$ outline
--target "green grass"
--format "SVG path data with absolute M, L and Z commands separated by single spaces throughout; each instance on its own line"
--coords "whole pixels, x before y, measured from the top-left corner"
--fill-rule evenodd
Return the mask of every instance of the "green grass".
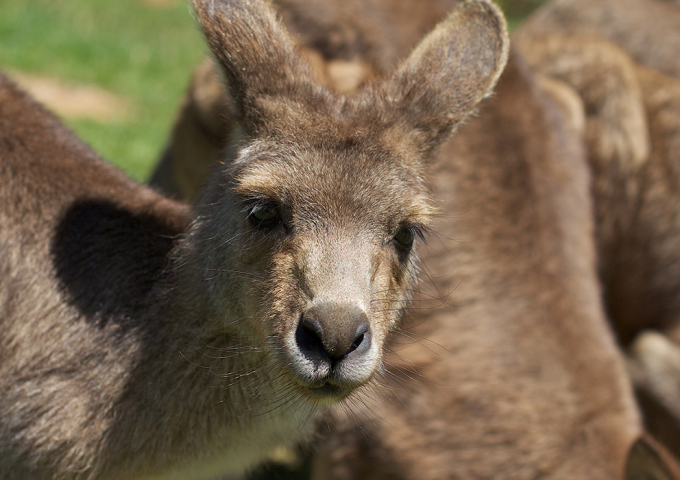
M 139 0 L 96 1 L 92 0 L 0 0 L 0 65 L 4 68 L 55 78 L 74 83 L 91 83 L 131 100 L 136 107 L 132 118 L 116 123 L 66 119 L 67 124 L 106 158 L 117 164 L 132 176 L 141 180 L 146 178 L 166 139 L 190 72 L 203 56 L 205 48 L 187 3 L 179 0 L 168 6 L 151 6 Z
M 190 73 L 206 51 L 200 34 L 192 17 L 188 3 L 183 0 L 166 0 L 166 6 L 154 6 L 141 0 L 0 0 L 0 67 L 77 83 L 94 84 L 132 101 L 136 107 L 134 116 L 124 121 L 102 122 L 66 119 L 66 123 L 98 152 L 138 180 L 146 179 L 165 142 Z M 512 26 L 543 0 L 497 0 L 508 14 Z
M 493 0 L 498 4 L 499 4 L 505 13 L 511 28 L 518 26 L 524 18 L 539 6 L 547 0 Z

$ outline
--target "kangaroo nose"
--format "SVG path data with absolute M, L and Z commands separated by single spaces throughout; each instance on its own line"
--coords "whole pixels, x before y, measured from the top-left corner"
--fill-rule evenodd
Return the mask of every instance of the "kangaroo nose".
M 370 344 L 370 331 L 367 314 L 361 308 L 352 304 L 325 304 L 321 303 L 304 312 L 296 332 L 296 341 L 301 352 L 306 356 L 313 359 L 329 360 L 335 363 L 349 356 L 356 357 L 368 351 Z

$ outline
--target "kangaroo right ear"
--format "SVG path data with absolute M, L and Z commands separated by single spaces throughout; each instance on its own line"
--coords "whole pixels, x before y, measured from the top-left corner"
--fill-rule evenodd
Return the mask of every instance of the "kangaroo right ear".
M 465 0 L 421 42 L 384 85 L 388 108 L 396 112 L 400 119 L 423 135 L 423 147 L 427 152 L 447 138 L 456 127 L 494 87 L 504 68 L 508 57 L 509 41 L 506 22 L 500 10 L 488 0 Z
M 626 463 L 624 480 L 680 480 L 680 468 L 671 456 L 666 452 L 650 438 L 643 436 L 638 439 L 630 449 Z
M 301 59 L 295 48 L 295 43 L 277 18 L 273 9 L 269 3 L 261 0 L 193 0 L 193 5 L 210 49 L 222 68 L 231 97 L 231 104 L 239 121 L 246 131 L 256 129 L 264 120 L 262 98 L 267 97 L 287 98 L 294 101 L 312 98 L 322 99 L 327 93 L 314 81 L 308 65 Z

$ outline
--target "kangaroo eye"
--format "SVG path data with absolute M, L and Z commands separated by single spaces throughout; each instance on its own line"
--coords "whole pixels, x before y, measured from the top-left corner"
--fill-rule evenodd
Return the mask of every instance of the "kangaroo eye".
M 411 247 L 414 241 L 414 229 L 410 227 L 404 227 L 396 234 L 394 238 L 398 244 L 402 248 L 407 249 Z
M 248 218 L 253 225 L 259 228 L 270 228 L 276 226 L 280 221 L 280 217 L 277 209 L 273 206 L 264 204 L 266 205 L 256 205 L 251 208 Z
M 394 242 L 398 250 L 403 254 L 409 253 L 413 245 L 416 236 L 425 242 L 425 238 L 420 228 L 412 225 L 404 226 L 398 231 L 394 237 Z

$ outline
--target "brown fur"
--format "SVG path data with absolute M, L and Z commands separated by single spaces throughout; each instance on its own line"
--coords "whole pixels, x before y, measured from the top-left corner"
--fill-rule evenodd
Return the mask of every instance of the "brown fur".
M 0 391 L 0 476 L 5 479 L 205 479 L 226 473 L 237 474 L 261 460 L 273 446 L 292 442 L 304 435 L 307 420 L 320 405 L 339 401 L 369 381 L 381 367 L 383 344 L 398 324 L 417 277 L 417 258 L 410 242 L 427 226 L 433 209 L 423 175 L 433 151 L 493 87 L 507 58 L 507 31 L 500 11 L 487 1 L 466 1 L 437 26 L 385 81 L 371 83 L 353 98 L 337 96 L 316 82 L 282 25 L 263 2 L 231 0 L 223 2 L 196 2 L 200 23 L 229 87 L 229 103 L 239 129 L 223 165 L 215 169 L 192 211 L 128 180 L 98 158 L 48 113 L 0 76 L 0 272 Z
M 428 0 L 426 9 L 417 3 L 398 0 L 323 0 L 319 1 L 279 0 L 275 4 L 284 24 L 301 42 L 300 52 L 312 67 L 312 74 L 316 81 L 339 93 L 349 93 L 373 78 L 383 76 L 392 70 L 401 58 L 412 49 L 425 33 L 431 30 L 459 0 Z M 194 198 L 211 168 L 218 160 L 214 146 L 224 149 L 234 127 L 229 112 L 229 103 L 226 97 L 216 98 L 216 72 L 211 59 L 207 59 L 195 72 L 173 133 L 173 139 L 182 135 L 186 140 L 172 140 L 150 181 L 151 185 L 179 198 Z M 197 151 L 182 151 L 183 145 L 192 145 Z M 193 132 L 194 128 L 202 128 L 203 132 Z M 192 162 L 184 161 L 190 155 Z
M 233 126 L 229 120 L 228 101 L 216 67 L 212 59 L 208 57 L 194 73 L 188 92 L 182 102 L 178 119 L 173 130 L 173 138 L 178 138 L 168 146 L 159 164 L 148 183 L 168 194 L 179 198 L 195 200 L 210 171 L 220 160 L 219 156 L 226 143 Z M 182 162 L 183 158 L 192 158 L 192 162 Z
M 522 29 L 536 35 L 547 35 L 560 34 L 596 37 L 608 40 L 627 52 L 640 64 L 680 78 L 680 7 L 680 3 L 661 0 L 550 0 L 529 18 Z
M 531 22 L 518 35 L 517 42 L 537 71 L 570 84 L 580 95 L 588 112 L 585 138 L 594 179 L 592 189 L 595 200 L 599 265 L 608 313 L 621 344 L 628 347 L 645 329 L 655 329 L 678 341 L 680 286 L 675 272 L 680 264 L 677 247 L 679 238 L 677 173 L 680 154 L 680 81 L 640 66 L 622 50 L 605 40 L 594 37 L 568 37 L 555 34 L 534 36 L 535 23 Z M 666 384 L 677 382 L 667 370 L 663 378 L 648 365 L 661 353 L 647 349 L 632 349 L 629 363 L 649 429 L 680 457 L 680 414 L 670 414 L 664 405 L 680 403 L 680 390 L 670 400 Z M 645 28 L 648 19 L 643 17 L 638 32 L 648 32 Z M 667 393 L 657 398 L 659 405 L 654 406 L 654 399 L 661 390 Z M 680 361 L 674 369 L 680 371 Z
M 629 343 L 642 326 L 653 326 L 648 316 L 641 316 L 639 308 L 649 309 L 649 304 L 628 301 L 627 295 L 640 295 L 629 288 L 626 292 L 617 293 L 616 281 L 624 281 L 640 270 L 627 267 L 625 276 L 619 264 L 631 258 L 630 247 L 624 252 L 626 238 L 631 235 L 635 218 L 633 211 L 638 208 L 639 182 L 635 179 L 640 169 L 648 160 L 651 150 L 647 114 L 644 107 L 641 88 L 634 64 L 625 53 L 608 42 L 590 38 L 553 36 L 530 38 L 517 42 L 533 68 L 542 74 L 566 82 L 580 95 L 587 113 L 584 135 L 593 174 L 592 192 L 596 201 L 596 221 L 600 269 L 609 308 L 618 310 L 610 312 L 619 337 L 624 344 Z M 646 282 L 637 280 L 637 288 L 645 288 Z M 630 312 L 632 305 L 639 305 L 637 312 Z M 621 318 L 619 311 L 626 315 L 626 319 Z

